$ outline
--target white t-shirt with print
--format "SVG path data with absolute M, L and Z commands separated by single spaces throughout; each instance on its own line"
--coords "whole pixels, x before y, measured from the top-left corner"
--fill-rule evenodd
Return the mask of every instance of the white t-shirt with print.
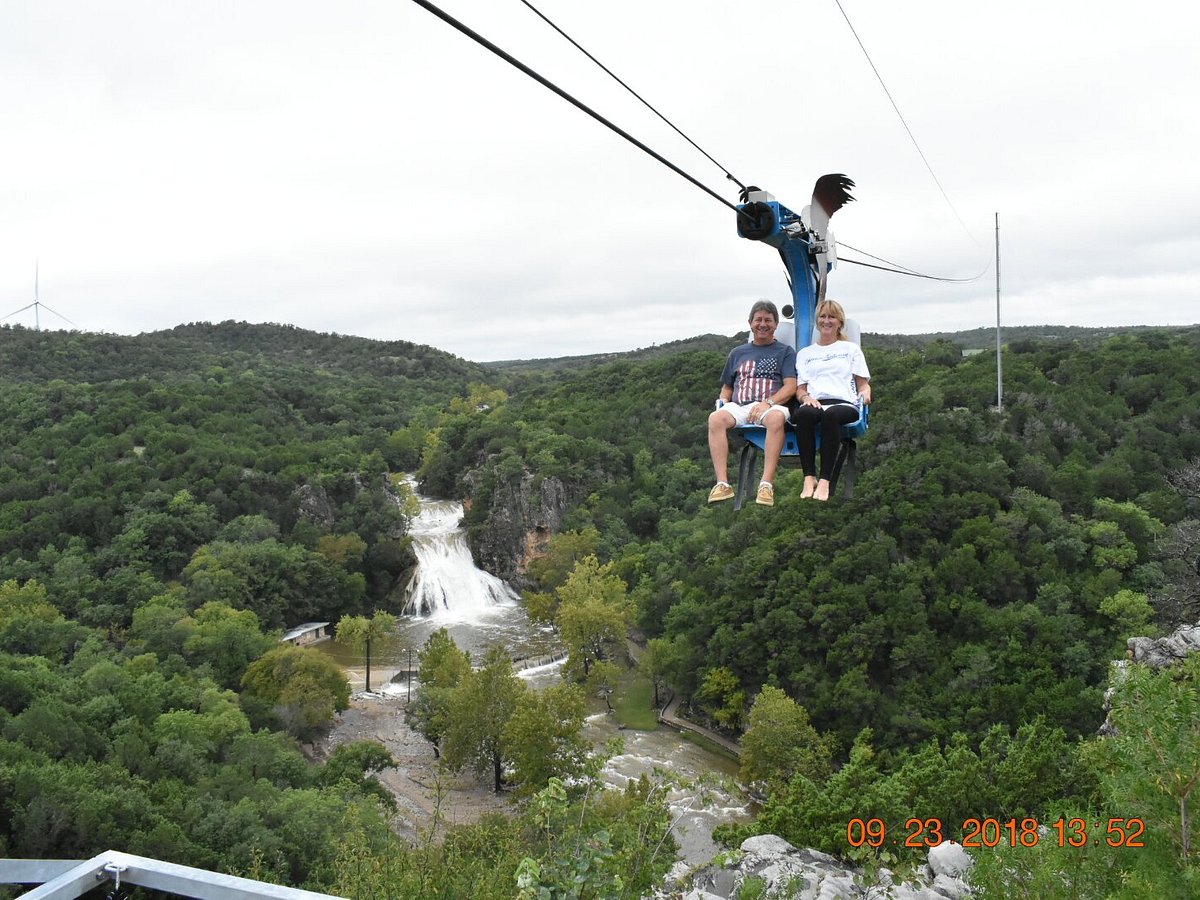
M 810 344 L 797 352 L 798 383 L 808 386 L 806 390 L 818 400 L 833 399 L 856 402 L 858 394 L 854 376 L 869 378 L 870 374 L 861 348 L 852 342 L 842 340 L 828 345 Z

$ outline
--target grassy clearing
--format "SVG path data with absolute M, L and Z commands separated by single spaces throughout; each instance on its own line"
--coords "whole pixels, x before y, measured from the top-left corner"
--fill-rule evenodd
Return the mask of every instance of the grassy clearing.
M 649 679 L 644 677 L 634 668 L 626 671 L 611 699 L 616 717 L 621 726 L 637 730 L 652 731 L 658 729 L 657 712 L 652 706 L 653 696 L 653 688 Z

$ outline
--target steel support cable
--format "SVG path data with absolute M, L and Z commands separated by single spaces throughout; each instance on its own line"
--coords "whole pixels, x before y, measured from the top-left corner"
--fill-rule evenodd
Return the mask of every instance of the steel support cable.
M 840 241 L 834 241 L 837 246 L 863 255 L 882 263 L 913 274 L 920 274 L 911 268 L 880 257 L 858 248 Z
M 892 268 L 888 269 L 880 266 L 871 266 L 888 271 L 893 271 L 899 274 L 905 274 L 935 280 L 958 283 L 969 283 L 978 280 L 992 267 L 990 259 L 977 275 L 967 278 L 956 278 L 933 276 L 918 272 L 911 268 L 880 257 L 839 241 L 835 241 L 836 245 L 871 258 Z M 846 262 L 859 265 L 870 265 L 859 261 L 845 259 Z
M 746 186 L 727 169 L 631 87 L 539 10 L 528 0 L 520 0 L 523 4 L 636 98 L 646 107 L 722 171 L 728 179 L 745 191 Z
M 877 269 L 883 271 L 924 279 L 953 283 L 969 283 L 978 280 L 987 270 L 986 268 L 979 274 L 970 278 L 954 278 L 930 275 L 903 268 L 894 268 L 851 259 L 839 256 L 837 261 L 855 265 Z
M 417 4 L 493 53 L 631 143 L 656 160 L 745 219 L 752 220 L 749 216 L 736 206 L 631 135 L 505 51 L 442 10 L 428 0 L 412 0 Z
M 950 209 L 967 235 L 978 245 L 977 241 L 953 204 L 921 148 L 886 84 L 839 0 L 834 0 L 864 55 L 921 159 Z

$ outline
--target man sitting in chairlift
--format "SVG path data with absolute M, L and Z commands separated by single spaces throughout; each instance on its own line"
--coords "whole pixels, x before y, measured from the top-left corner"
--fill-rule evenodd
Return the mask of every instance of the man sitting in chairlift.
M 708 417 L 708 442 L 717 483 L 709 493 L 708 502 L 714 503 L 734 498 L 735 492 L 728 482 L 729 429 L 749 424 L 765 426 L 766 432 L 763 478 L 757 490 L 756 501 L 759 505 L 774 506 L 773 482 L 784 440 L 784 426 L 788 420 L 787 402 L 793 398 L 797 385 L 796 351 L 774 338 L 780 315 L 771 301 L 759 300 L 752 306 L 749 318 L 751 341 L 734 348 L 730 353 L 721 376 L 721 387 L 715 410 Z

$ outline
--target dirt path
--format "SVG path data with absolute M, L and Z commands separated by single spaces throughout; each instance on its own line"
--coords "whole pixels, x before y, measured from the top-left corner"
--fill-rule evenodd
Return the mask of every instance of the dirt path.
M 398 762 L 398 766 L 380 773 L 378 778 L 397 800 L 397 831 L 415 839 L 425 834 L 438 817 L 444 826 L 473 822 L 486 812 L 502 812 L 511 808 L 506 796 L 493 794 L 488 784 L 477 779 L 470 770 L 456 776 L 441 771 L 429 741 L 406 725 L 404 719 L 404 701 L 377 694 L 352 696 L 350 708 L 344 711 L 320 749 L 325 754 L 340 745 L 361 740 L 374 740 L 382 743 Z

